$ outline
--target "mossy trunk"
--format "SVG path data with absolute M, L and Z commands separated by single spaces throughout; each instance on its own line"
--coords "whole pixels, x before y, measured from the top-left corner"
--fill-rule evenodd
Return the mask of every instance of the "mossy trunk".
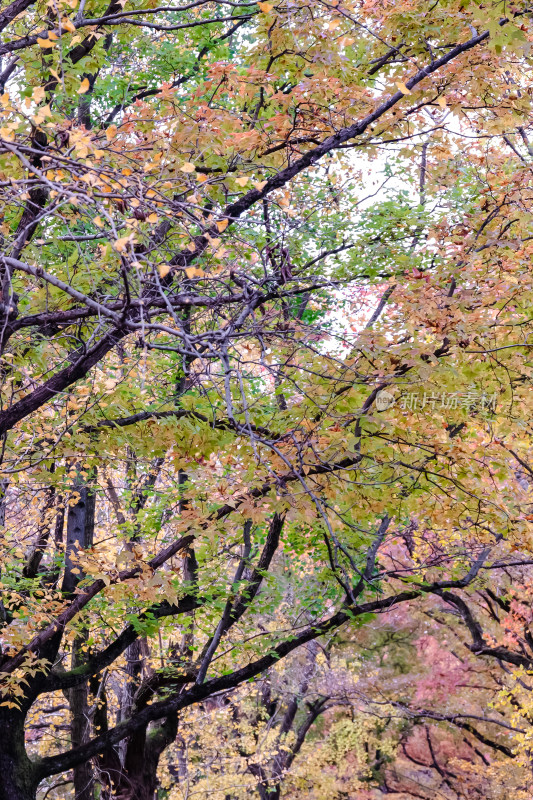
M 26 752 L 24 738 L 24 716 L 18 711 L 4 708 L 0 708 L 0 800 L 35 800 L 36 796 L 37 782 L 34 768 Z

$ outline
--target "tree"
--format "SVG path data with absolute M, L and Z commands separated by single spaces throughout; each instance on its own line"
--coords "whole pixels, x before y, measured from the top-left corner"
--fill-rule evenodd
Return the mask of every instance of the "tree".
M 519 742 L 524 724 L 524 705 L 517 722 L 516 690 L 512 693 L 515 709 L 506 707 L 499 666 L 491 660 L 480 661 L 463 640 L 460 626 L 440 599 L 434 597 L 410 610 L 407 603 L 359 628 L 353 627 L 327 637 L 326 647 L 314 645 L 273 667 L 261 680 L 213 699 L 182 714 L 177 742 L 166 751 L 161 770 L 162 793 L 171 800 L 181 800 L 192 792 L 200 798 L 240 800 L 251 796 L 335 800 L 345 797 L 381 798 L 390 795 L 408 798 L 487 798 L 501 800 L 512 790 L 515 797 L 527 797 L 531 787 L 529 763 L 521 763 Z
M 501 539 L 528 549 L 527 495 L 516 467 L 526 446 L 529 367 L 523 356 L 530 327 L 528 86 L 522 68 L 529 58 L 529 9 L 520 3 L 503 17 L 501 7 L 355 5 L 349 2 L 196 2 L 166 7 L 15 1 L 0 11 L 2 69 L 0 181 L 3 204 L 1 278 L 2 591 L 1 800 L 33 800 L 40 783 L 71 770 L 78 800 L 95 793 L 142 800 L 154 797 L 160 755 L 175 738 L 180 711 L 263 674 L 292 651 L 338 628 L 403 602 L 471 585 Z M 68 697 L 68 739 L 39 757 L 23 741 L 29 714 L 61 696 Z M 399 146 L 398 166 L 391 155 L 386 170 L 420 193 L 362 191 L 361 153 L 367 162 Z M 379 567 L 378 553 L 408 531 L 414 541 L 409 567 Z M 287 629 L 264 624 L 281 602 L 289 607 Z M 374 296 L 374 312 L 360 325 L 361 302 Z M 414 408 L 410 388 L 422 389 L 420 408 Z

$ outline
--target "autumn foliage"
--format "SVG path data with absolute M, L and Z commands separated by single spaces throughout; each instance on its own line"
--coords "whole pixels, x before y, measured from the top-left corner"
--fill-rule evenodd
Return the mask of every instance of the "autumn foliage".
M 155 0 L 14 0 L 0 9 L 0 626 L 0 800 L 225 800 L 431 798 L 528 799 L 531 795 L 533 633 L 532 362 L 533 331 L 532 80 L 533 9 L 525 2 L 294 0 L 199 0 L 159 6 Z

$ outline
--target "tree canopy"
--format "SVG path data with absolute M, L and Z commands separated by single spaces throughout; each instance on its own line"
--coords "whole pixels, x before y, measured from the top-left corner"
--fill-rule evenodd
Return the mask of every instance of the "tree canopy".
M 0 800 L 159 800 L 211 795 L 222 800 L 287 797 L 462 797 L 530 796 L 531 670 L 530 570 L 533 542 L 531 374 L 533 276 L 531 10 L 526 2 L 292 0 L 257 2 L 199 0 L 159 6 L 155 0 L 15 0 L 0 9 L 0 442 L 0 646 Z M 480 672 L 477 701 L 461 685 Z M 461 642 L 461 679 L 453 661 L 453 636 Z

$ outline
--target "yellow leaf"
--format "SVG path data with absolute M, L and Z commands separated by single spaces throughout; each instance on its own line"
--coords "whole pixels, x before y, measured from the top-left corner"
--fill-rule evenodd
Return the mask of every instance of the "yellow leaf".
M 72 21 L 66 18 L 64 18 L 61 22 L 62 27 L 63 29 L 68 31 L 74 33 L 76 32 L 76 28 Z
M 193 267 L 189 267 L 184 269 L 188 278 L 191 279 L 195 277 L 203 277 L 206 273 L 201 269 Z
M 180 168 L 183 172 L 187 173 L 191 173 L 195 172 L 196 169 L 194 164 L 190 162 L 187 162 Z
M 407 95 L 411 94 L 411 92 L 408 88 L 405 83 L 401 81 L 397 81 L 396 84 L 397 88 L 403 93 L 401 94 Z
M 86 93 L 89 89 L 90 88 L 90 84 L 88 78 L 84 78 L 81 83 L 80 86 L 77 91 L 78 94 L 82 94 Z
M 32 97 L 35 102 L 40 102 L 44 99 L 45 95 L 45 89 L 41 86 L 33 88 Z
M 199 201 L 197 196 L 194 194 L 192 194 L 186 197 L 187 201 L 188 202 L 192 204 L 198 204 Z
M 222 220 L 219 220 L 216 222 L 217 228 L 220 233 L 224 231 L 227 227 L 229 223 L 230 222 L 226 219 Z
M 262 191 L 262 189 L 266 186 L 267 182 L 268 181 L 256 181 L 258 182 L 254 182 L 254 186 L 258 191 Z
M 447 107 L 447 102 L 445 97 L 443 96 L 439 96 L 437 99 L 437 104 L 443 109 Z
M 163 278 L 168 274 L 171 269 L 171 266 L 167 264 L 160 264 L 159 266 L 158 264 L 158 269 L 160 277 Z
M 154 212 L 155 213 L 151 213 L 147 218 L 147 221 L 151 223 L 156 223 L 158 219 L 158 215 Z
M 131 233 L 130 235 L 117 239 L 113 246 L 118 252 L 122 252 L 126 250 L 128 243 L 133 240 Z
M 100 228 L 103 228 L 103 224 L 104 225 L 100 216 L 97 216 L 93 221 L 96 226 Z
M 258 2 L 257 4 L 259 8 L 263 13 L 267 13 L 271 11 L 272 10 L 274 6 L 270 3 L 266 2 Z
M 195 252 L 196 248 L 196 246 L 194 242 L 191 242 L 187 247 L 187 249 L 191 252 Z
M 38 37 L 37 38 L 37 43 L 42 49 L 51 48 L 55 46 L 55 43 L 49 39 L 45 39 Z
M 240 176 L 242 177 L 236 178 L 236 183 L 242 187 L 243 187 L 248 183 L 249 179 L 249 178 L 245 176 Z
M 49 31 L 48 34 L 48 38 L 55 41 L 58 39 L 58 35 L 53 31 Z
M 40 108 L 38 114 L 33 118 L 36 124 L 40 124 L 45 118 L 53 116 L 49 105 L 49 104 Z
M 112 123 L 106 130 L 106 138 L 109 143 L 116 135 L 118 130 L 116 125 Z

